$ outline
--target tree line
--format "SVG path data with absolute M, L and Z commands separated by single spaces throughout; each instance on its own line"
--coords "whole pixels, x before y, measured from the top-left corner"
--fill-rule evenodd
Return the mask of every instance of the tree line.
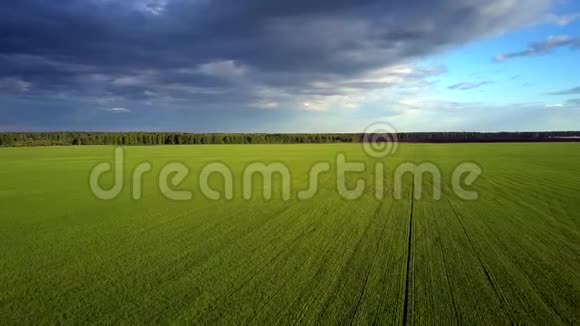
M 239 133 L 184 133 L 162 132 L 35 132 L 33 133 L 0 133 L 0 146 L 9 147 L 13 146 L 90 145 L 183 145 L 206 144 L 261 144 L 310 143 L 355 143 L 362 142 L 366 139 L 362 133 L 291 134 Z M 558 141 L 580 141 L 580 132 L 504 132 L 492 133 L 470 132 L 431 132 L 397 133 L 397 140 L 401 142 L 431 142 L 435 143 L 462 142 L 535 142 Z M 377 135 L 378 140 L 384 139 Z

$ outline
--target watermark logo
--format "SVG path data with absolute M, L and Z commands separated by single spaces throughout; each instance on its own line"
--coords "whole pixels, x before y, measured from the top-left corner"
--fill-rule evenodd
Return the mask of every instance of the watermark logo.
M 369 159 L 362 161 L 349 161 L 346 153 L 337 153 L 334 160 L 314 163 L 308 171 L 308 184 L 306 188 L 295 189 L 292 166 L 281 162 L 253 162 L 246 165 L 241 174 L 237 173 L 225 162 L 209 162 L 196 172 L 201 195 L 210 200 L 232 200 L 237 195 L 246 200 L 251 200 L 260 192 L 264 200 L 272 200 L 274 189 L 280 190 L 280 198 L 285 201 L 291 200 L 294 193 L 297 200 L 309 200 L 314 198 L 319 192 L 322 175 L 333 173 L 336 193 L 346 200 L 356 200 L 365 195 L 368 186 L 365 178 L 360 177 L 353 183 L 347 176 L 356 173 L 373 177 L 374 195 L 377 200 L 384 200 L 387 184 L 386 171 L 390 171 L 393 199 L 398 200 L 403 198 L 404 180 L 407 175 L 412 176 L 413 197 L 420 200 L 424 195 L 423 186 L 427 185 L 434 201 L 442 198 L 443 176 L 440 168 L 433 162 L 405 162 L 392 166 L 386 166 L 386 158 L 396 155 L 399 145 L 398 134 L 395 128 L 386 122 L 376 122 L 366 128 L 361 141 L 362 149 Z M 121 146 L 114 149 L 113 162 L 101 162 L 90 171 L 89 180 L 90 189 L 97 198 L 103 200 L 111 200 L 120 196 L 126 183 L 125 173 L 129 171 L 132 199 L 137 200 L 143 199 L 143 189 L 144 175 L 153 171 L 153 163 L 146 161 L 138 163 L 135 167 L 126 166 L 125 151 Z M 169 162 L 160 167 L 156 180 L 158 190 L 165 197 L 171 200 L 180 201 L 192 200 L 194 196 L 193 191 L 181 187 L 188 177 L 192 175 L 192 169 L 182 162 Z M 459 198 L 465 200 L 476 200 L 479 196 L 477 192 L 469 190 L 483 172 L 480 166 L 473 162 L 462 162 L 455 167 L 449 178 L 452 191 Z M 218 175 L 223 186 L 218 190 L 210 186 L 210 177 Z M 107 187 L 101 185 L 101 179 L 106 174 L 113 174 L 113 184 Z M 241 183 L 241 194 L 236 194 L 234 187 L 237 174 Z M 262 184 L 255 184 L 256 179 L 261 180 Z M 274 182 L 275 177 L 280 183 Z
M 374 122 L 365 128 L 362 141 L 364 150 L 368 156 L 376 158 L 383 158 L 389 155 L 394 155 L 397 151 L 399 143 L 397 131 L 393 126 L 386 122 Z

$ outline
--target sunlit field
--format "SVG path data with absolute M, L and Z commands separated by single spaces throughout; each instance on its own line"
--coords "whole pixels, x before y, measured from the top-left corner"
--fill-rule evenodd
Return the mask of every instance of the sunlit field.
M 362 324 L 498 324 L 515 323 L 552 325 L 577 323 L 580 292 L 580 144 L 399 144 L 396 152 L 383 158 L 370 158 L 360 144 L 145 146 L 124 147 L 122 186 L 120 193 L 109 200 L 98 199 L 90 185 L 91 170 L 101 162 L 114 163 L 115 146 L 11 148 L 0 148 L 0 320 L 7 324 L 68 323 L 155 323 L 306 324 L 349 323 Z M 284 197 L 284 178 L 276 173 L 269 185 L 260 177 L 243 178 L 250 163 L 278 163 L 288 169 L 291 181 L 285 186 L 290 198 Z M 418 188 L 410 173 L 397 180 L 395 171 L 404 163 L 431 163 L 441 176 L 441 196 L 437 199 L 436 178 L 426 173 Z M 233 173 L 231 199 L 226 198 L 227 186 L 219 173 L 210 174 L 207 184 L 220 199 L 207 198 L 200 173 L 209 163 L 220 163 Z M 452 184 L 455 169 L 462 163 L 472 163 L 482 171 L 470 185 L 460 178 L 462 189 L 478 196 L 467 201 Z M 349 162 L 364 163 L 364 171 L 347 173 L 343 179 L 337 168 L 339 155 Z M 331 170 L 317 174 L 316 188 L 302 198 L 300 193 L 310 188 L 312 166 L 327 162 Z M 168 163 L 187 167 L 187 176 L 178 183 L 171 172 L 160 179 Z M 340 191 L 339 183 L 352 191 L 360 180 L 364 181 L 364 191 L 348 200 Z M 99 177 L 99 186 L 107 190 L 115 182 L 111 170 Z M 136 189 L 135 168 L 148 161 L 152 170 L 143 172 Z M 176 191 L 189 198 L 171 199 Z M 268 191 L 273 191 L 271 200 L 263 198 Z M 159 183 L 168 183 L 170 195 Z

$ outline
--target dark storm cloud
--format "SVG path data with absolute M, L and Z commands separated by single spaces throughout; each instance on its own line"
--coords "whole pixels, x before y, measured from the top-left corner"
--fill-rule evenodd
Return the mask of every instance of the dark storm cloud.
M 404 82 L 416 83 L 432 75 L 434 71 L 405 72 L 395 69 L 383 69 L 491 34 L 527 23 L 541 16 L 549 0 L 491 0 L 385 1 L 369 0 L 357 1 L 335 0 L 309 1 L 235 0 L 132 0 L 124 1 L 102 0 L 62 0 L 56 1 L 20 0 L 1 4 L 0 17 L 0 92 L 32 97 L 47 96 L 61 98 L 147 101 L 157 99 L 168 101 L 186 100 L 199 105 L 222 103 L 227 105 L 272 107 L 299 96 L 330 96 L 395 86 Z

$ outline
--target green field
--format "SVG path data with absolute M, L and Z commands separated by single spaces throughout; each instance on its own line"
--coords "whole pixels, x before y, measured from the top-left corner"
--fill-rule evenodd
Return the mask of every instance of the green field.
M 97 163 L 113 159 L 114 146 L 0 148 L 0 319 L 3 324 L 71 323 L 122 324 L 146 323 L 309 324 L 468 324 L 578 324 L 580 299 L 580 144 L 540 144 L 400 144 L 397 153 L 382 160 L 369 158 L 358 144 L 281 145 L 224 145 L 125 147 L 126 184 L 118 198 L 109 201 L 96 199 L 89 187 L 89 172 Z M 264 188 L 256 177 L 254 199 L 242 199 L 242 170 L 251 162 L 284 162 L 292 172 L 292 195 L 289 201 L 282 200 L 279 178 L 275 178 L 273 199 L 268 201 L 260 195 Z M 430 186 L 433 180 L 426 177 L 422 200 L 413 199 L 414 188 L 411 176 L 404 177 L 403 198 L 397 201 L 393 195 L 393 170 L 402 162 L 431 162 L 441 169 L 443 196 L 435 201 Z M 198 172 L 207 162 L 222 161 L 234 171 L 234 199 L 206 200 L 199 188 Z M 360 199 L 346 200 L 337 194 L 335 166 L 336 153 L 344 153 L 349 161 L 365 161 L 369 169 L 348 175 L 347 182 L 351 187 L 361 178 L 369 185 Z M 163 196 L 158 187 L 159 170 L 168 162 L 183 162 L 192 172 L 178 188 L 193 191 L 193 200 L 173 201 Z M 479 200 L 462 201 L 451 189 L 451 174 L 456 165 L 466 161 L 478 163 L 484 172 L 469 189 L 479 192 Z M 295 194 L 308 186 L 308 172 L 313 163 L 329 161 L 334 170 L 321 175 L 316 197 L 300 201 Z M 131 171 L 143 160 L 152 163 L 154 169 L 143 177 L 143 199 L 131 199 Z M 385 198 L 375 199 L 374 166 L 379 160 L 385 164 Z M 209 180 L 217 189 L 224 185 L 216 174 Z M 113 175 L 107 175 L 102 182 L 110 183 Z

